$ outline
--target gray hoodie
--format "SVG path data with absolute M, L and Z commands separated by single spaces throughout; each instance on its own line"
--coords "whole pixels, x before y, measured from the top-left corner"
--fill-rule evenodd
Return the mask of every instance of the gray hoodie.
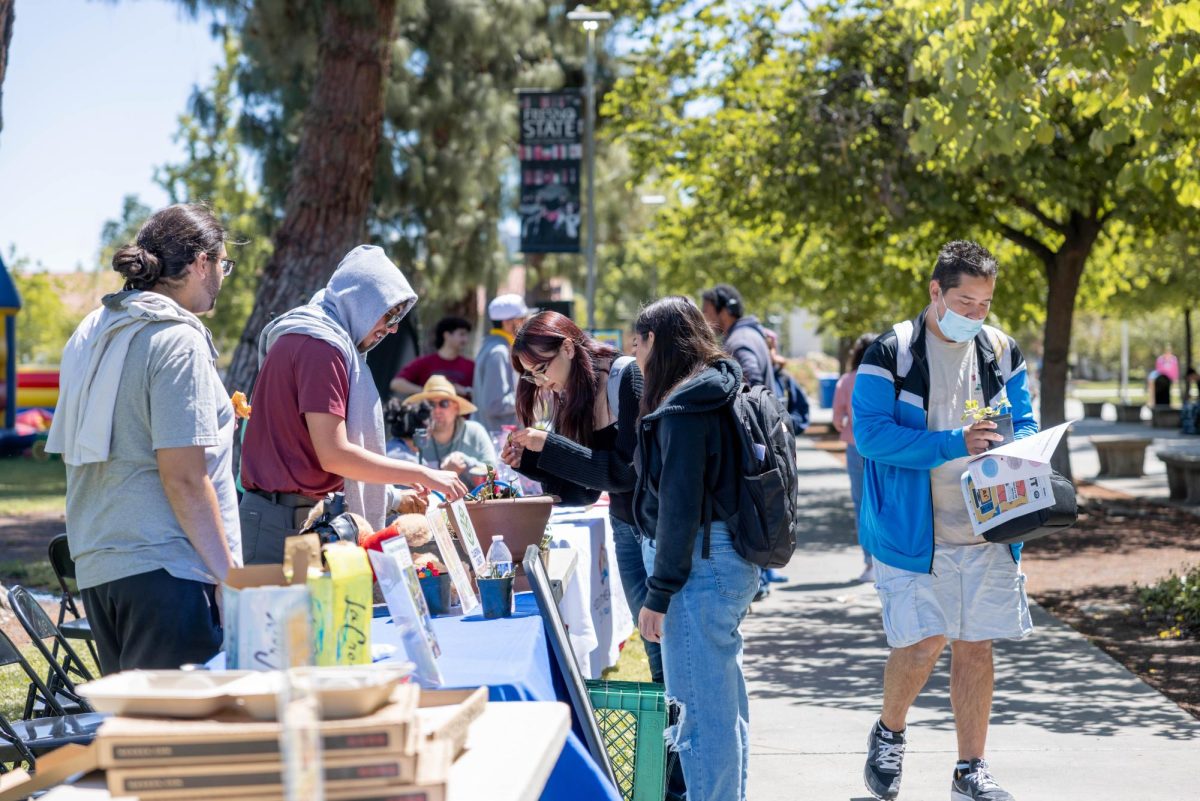
M 490 334 L 484 338 L 476 359 L 472 395 L 472 399 L 478 410 L 475 417 L 489 433 L 495 435 L 506 425 L 516 425 L 515 395 L 517 378 L 512 366 L 510 345 L 506 338 L 495 334 Z
M 772 388 L 773 374 L 771 358 L 765 335 L 761 326 L 755 316 L 750 315 L 737 320 L 725 335 L 724 348 L 738 363 L 742 371 L 744 383 L 751 387 L 761 385 Z
M 382 404 L 364 353 L 358 352 L 358 345 L 389 309 L 403 303 L 401 314 L 405 314 L 416 304 L 417 296 L 400 270 L 378 246 L 360 245 L 346 255 L 323 290 L 317 292 L 309 302 L 280 316 L 263 330 L 259 340 L 260 364 L 273 344 L 283 335 L 301 334 L 327 342 L 340 350 L 347 363 L 350 387 L 346 423 L 348 441 L 376 454 L 386 454 Z M 383 528 L 387 505 L 387 487 L 346 480 L 345 491 L 348 510 L 363 516 L 377 530 Z

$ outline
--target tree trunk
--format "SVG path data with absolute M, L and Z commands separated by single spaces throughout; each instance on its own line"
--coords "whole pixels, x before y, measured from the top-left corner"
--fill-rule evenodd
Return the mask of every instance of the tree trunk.
M 1069 239 L 1053 257 L 1053 262 L 1045 265 L 1048 283 L 1047 309 L 1043 340 L 1043 366 L 1040 377 L 1040 400 L 1041 428 L 1048 428 L 1066 421 L 1065 407 L 1073 318 L 1076 297 L 1084 267 L 1096 235 L 1092 234 L 1083 241 Z M 1053 467 L 1068 479 L 1072 476 L 1066 437 L 1053 458 Z
M 1190 400 L 1190 396 L 1192 384 L 1189 375 L 1194 366 L 1193 359 L 1193 337 L 1191 313 L 1191 309 L 1184 309 L 1185 347 L 1185 352 L 1184 361 L 1185 361 L 1182 391 L 1182 402 L 1186 403 Z
M 9 50 L 15 18 L 15 0 L 0 0 L 0 131 L 3 131 L 3 84 L 6 72 Z
M 260 332 L 271 319 L 304 302 L 327 281 L 344 254 L 363 241 L 381 137 L 385 80 L 390 67 L 396 0 L 370 0 L 366 3 L 326 2 L 319 36 L 317 70 L 304 120 L 285 205 L 285 216 L 274 238 L 274 252 L 261 277 L 254 306 L 236 350 L 225 382 L 229 390 L 251 391 L 259 369 L 257 347 Z

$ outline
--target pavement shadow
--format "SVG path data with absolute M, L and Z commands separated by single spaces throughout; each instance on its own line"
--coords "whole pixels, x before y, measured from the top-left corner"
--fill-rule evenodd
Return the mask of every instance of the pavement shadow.
M 807 551 L 825 551 L 844 548 L 848 546 L 857 546 L 857 537 L 851 497 L 848 490 L 830 488 L 817 492 L 801 492 L 797 508 L 799 520 L 798 547 Z
M 1112 736 L 1134 729 L 1170 740 L 1200 740 L 1200 726 L 1163 702 L 1154 691 L 1100 654 L 1073 630 L 1054 624 L 1048 613 L 1036 608 L 1034 635 L 1026 641 L 996 643 L 997 690 L 991 719 L 994 724 L 1025 724 L 1060 733 Z M 883 670 L 888 651 L 875 604 L 831 597 L 807 599 L 802 614 L 792 607 L 758 608 L 749 624 L 744 663 L 746 678 L 755 684 L 755 699 L 769 698 L 833 708 L 877 712 L 881 699 Z M 948 648 L 914 706 L 930 716 L 919 725 L 952 731 L 954 725 L 949 696 L 949 653 Z

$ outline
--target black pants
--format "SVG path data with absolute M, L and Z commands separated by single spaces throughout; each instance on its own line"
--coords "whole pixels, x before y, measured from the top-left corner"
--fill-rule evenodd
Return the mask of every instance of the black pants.
M 291 495 L 283 496 L 280 503 L 248 490 L 243 496 L 239 505 L 239 514 L 241 526 L 243 563 L 247 565 L 256 564 L 281 564 L 283 560 L 285 539 L 298 533 L 317 501 Z
M 215 585 L 176 578 L 162 568 L 85 589 L 81 593 L 99 656 L 101 673 L 105 675 L 128 669 L 176 669 L 182 664 L 206 662 L 221 649 L 223 637 L 215 595 Z

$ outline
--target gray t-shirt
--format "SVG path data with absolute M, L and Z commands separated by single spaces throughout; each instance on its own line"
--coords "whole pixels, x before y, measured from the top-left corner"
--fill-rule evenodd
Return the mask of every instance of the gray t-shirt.
M 131 339 L 117 393 L 109 461 L 67 467 L 67 531 L 81 589 L 160 569 L 180 579 L 217 583 L 184 532 L 168 502 L 157 467 L 156 449 L 204 446 L 208 473 L 215 488 L 227 541 L 235 560 L 240 563 L 241 537 L 232 465 L 235 417 L 203 334 L 184 323 L 152 322 Z M 167 599 L 145 599 L 152 603 Z
M 454 436 L 443 445 L 435 441 L 432 435 L 427 433 L 416 438 L 415 442 L 420 450 L 421 461 L 436 468 L 440 468 L 441 461 L 454 452 L 461 452 L 466 458 L 468 469 L 481 464 L 497 465 L 495 446 L 482 424 L 459 417 L 456 421 Z
M 931 431 L 944 431 L 963 427 L 967 423 L 962 420 L 965 403 L 973 399 L 983 405 L 982 392 L 974 341 L 959 343 L 945 343 L 931 332 L 927 332 L 926 337 L 930 381 L 927 428 Z M 933 508 L 935 543 L 945 545 L 975 545 L 987 542 L 974 535 L 959 481 L 970 456 L 948 461 L 930 471 Z

